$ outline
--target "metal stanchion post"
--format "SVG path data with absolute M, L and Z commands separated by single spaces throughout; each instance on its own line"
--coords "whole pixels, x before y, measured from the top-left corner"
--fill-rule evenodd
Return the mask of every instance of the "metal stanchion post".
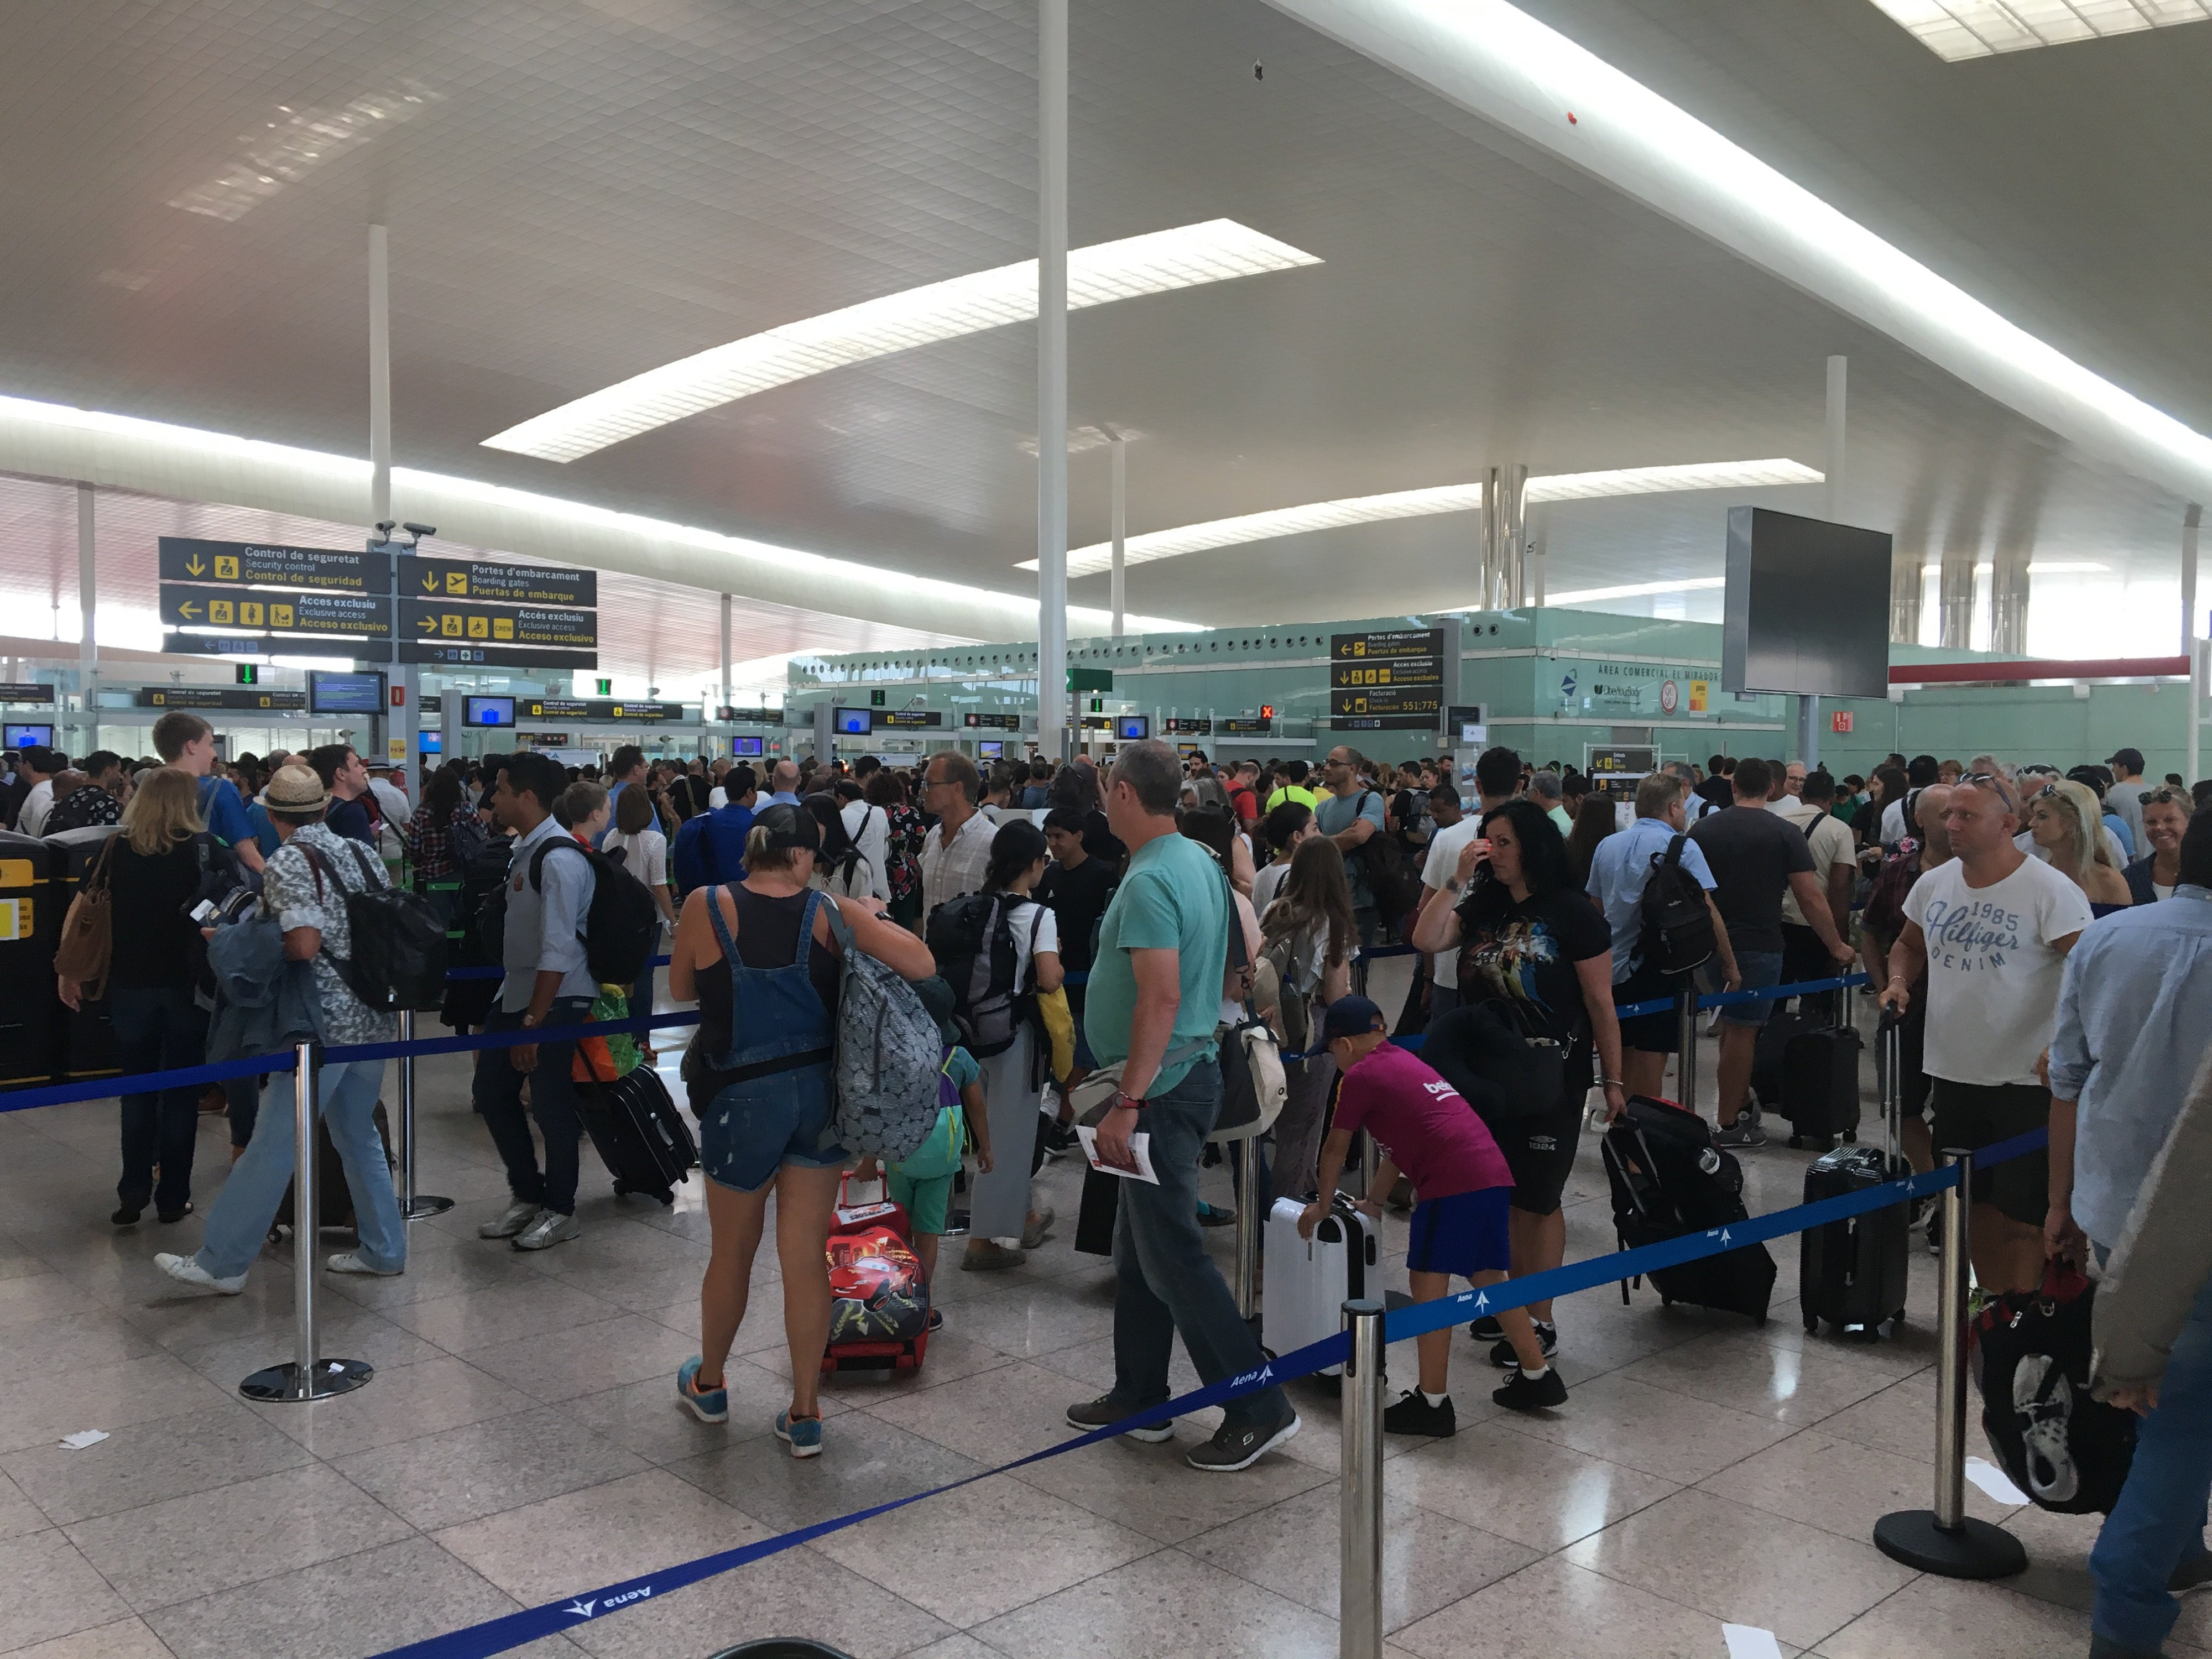
M 1239 1316 L 1249 1323 L 1258 1315 L 1258 1273 L 1261 1213 L 1257 1136 L 1248 1134 L 1236 1143 L 1237 1168 L 1240 1189 L 1236 1231 L 1235 1291 Z
M 316 1170 L 317 1050 L 312 1040 L 295 1046 L 295 1095 L 293 1241 L 295 1286 L 295 1338 L 294 1359 L 253 1372 L 239 1385 L 244 1397 L 263 1402 L 307 1402 L 347 1393 L 365 1384 L 374 1374 L 365 1362 L 320 1358 L 315 1297 L 319 1265 Z
M 1697 992 L 1693 980 L 1686 980 L 1678 997 L 1679 1040 L 1678 1070 L 1679 1105 L 1695 1112 L 1697 1085 Z
M 1959 1170 L 1958 1184 L 1943 1191 L 1942 1212 L 1943 1260 L 1937 1319 L 1941 1341 L 1933 1509 L 1894 1512 L 1883 1516 L 1874 1528 L 1874 1542 L 1885 1554 L 1919 1571 L 1956 1578 L 1986 1579 L 2017 1574 L 2027 1566 L 2025 1548 L 2015 1536 L 1990 1523 L 1966 1516 L 1964 1498 L 1968 1369 L 1967 1278 L 1970 1266 L 1969 1194 L 1972 1169 L 1972 1152 L 1947 1149 L 1942 1162 Z
M 401 1115 L 400 1147 L 403 1186 L 399 1200 L 402 1217 L 409 1221 L 445 1212 L 453 1206 L 453 1198 L 416 1193 L 417 1164 L 416 1062 L 411 1052 L 400 1057 L 399 1066 Z M 415 1012 L 410 1009 L 400 1012 L 400 1040 L 410 1046 L 415 1039 Z
M 1341 1406 L 1340 1659 L 1381 1659 L 1383 1638 L 1382 1601 L 1382 1522 L 1384 1304 L 1376 1298 L 1346 1300 L 1342 1315 L 1351 1338 L 1351 1352 L 1344 1368 Z

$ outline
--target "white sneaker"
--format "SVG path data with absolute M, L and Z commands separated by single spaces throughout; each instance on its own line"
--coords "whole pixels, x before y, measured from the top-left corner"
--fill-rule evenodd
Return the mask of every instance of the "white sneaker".
M 581 1230 L 580 1224 L 573 1216 L 545 1209 L 538 1212 L 535 1219 L 512 1239 L 513 1248 L 523 1250 L 539 1250 L 578 1237 Z
M 404 1273 L 404 1267 L 384 1269 L 374 1267 L 366 1263 L 356 1251 L 331 1255 L 325 1263 L 328 1270 L 336 1273 L 386 1277 L 398 1276 Z
M 478 1231 L 480 1237 L 487 1239 L 511 1238 L 522 1232 L 540 1213 L 540 1206 L 537 1204 L 517 1200 L 512 1202 L 495 1217 L 480 1224 Z
M 168 1275 L 184 1284 L 210 1290 L 228 1297 L 241 1293 L 246 1281 L 245 1273 L 226 1278 L 218 1278 L 210 1273 L 191 1257 L 161 1252 L 154 1258 L 155 1264 Z

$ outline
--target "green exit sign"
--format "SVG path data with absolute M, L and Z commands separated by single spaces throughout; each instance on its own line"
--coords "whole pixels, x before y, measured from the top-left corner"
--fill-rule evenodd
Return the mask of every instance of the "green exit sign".
M 884 707 L 886 703 L 886 692 L 879 688 L 871 691 L 871 707 Z
M 1113 671 L 1109 670 L 1079 668 L 1069 669 L 1069 690 L 1071 693 L 1091 691 L 1111 691 L 1114 688 Z
M 601 697 L 611 696 L 611 679 L 608 678 L 598 678 L 595 682 L 597 689 L 596 695 Z
M 258 684 L 258 665 L 248 663 L 241 663 L 235 665 L 236 684 L 247 686 Z

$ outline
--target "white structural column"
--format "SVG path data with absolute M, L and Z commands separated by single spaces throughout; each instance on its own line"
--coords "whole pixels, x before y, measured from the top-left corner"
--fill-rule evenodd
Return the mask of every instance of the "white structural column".
M 1127 462 L 1126 437 L 1109 428 L 1111 453 L 1111 563 L 1109 582 L 1109 605 L 1112 637 L 1118 641 L 1124 636 L 1126 618 L 1126 548 Z
M 1068 0 L 1039 0 L 1039 198 L 1038 482 L 1038 744 L 1041 753 L 1062 757 L 1068 752 L 1066 568 L 1067 477 L 1066 457 L 1067 395 L 1066 337 Z
M 2183 524 L 2181 570 L 2182 647 L 2190 665 L 2188 716 L 2186 721 L 2185 781 L 2192 786 L 2200 776 L 2200 717 L 2205 689 L 2205 652 L 2199 641 L 2197 621 L 2198 543 L 2202 514 L 2202 505 L 2192 501 L 2187 506 Z
M 368 228 L 369 295 L 370 479 L 370 520 L 379 525 L 392 520 L 392 464 L 388 250 L 386 227 L 372 224 Z M 398 700 L 386 710 L 386 759 L 405 768 L 410 795 L 419 801 L 423 780 L 416 775 L 420 763 L 420 668 L 392 662 L 390 683 Z M 389 539 L 389 532 L 371 531 L 371 542 Z M 401 592 L 408 589 L 403 575 L 394 584 Z
M 77 487 L 78 584 L 81 617 L 80 686 L 83 708 L 93 725 L 96 726 L 98 659 L 96 635 L 97 584 L 95 565 L 95 495 L 93 484 L 81 482 Z M 85 746 L 97 747 L 96 740 Z
M 720 595 L 720 668 L 718 676 L 720 690 L 720 706 L 726 708 L 732 704 L 731 668 L 732 653 L 732 596 L 726 592 Z M 720 718 L 718 708 L 717 718 Z

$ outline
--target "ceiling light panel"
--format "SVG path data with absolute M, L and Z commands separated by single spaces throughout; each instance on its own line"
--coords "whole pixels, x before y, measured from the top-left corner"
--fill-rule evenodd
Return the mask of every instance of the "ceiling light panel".
M 1940 57 L 1954 61 L 2212 19 L 2212 4 L 2206 0 L 1873 0 L 1875 3 Z
M 665 365 L 586 395 L 486 439 L 484 446 L 565 463 L 658 427 L 812 375 L 917 347 L 1034 319 L 1037 309 L 1037 263 L 1028 260 L 896 293 L 769 330 Z M 1319 258 L 1225 218 L 1073 250 L 1066 262 L 1069 310 L 1319 263 Z
M 1124 538 L 1124 564 L 1132 565 L 1233 545 L 1358 524 L 1480 509 L 1484 490 L 1480 483 L 1395 492 L 1303 505 L 1196 524 Z M 1530 477 L 1523 498 L 1529 504 L 1677 491 L 1819 483 L 1823 474 L 1784 457 L 1764 459 L 1626 469 Z M 1074 550 L 1067 556 L 1071 578 L 1099 574 L 1111 568 L 1111 544 L 1107 542 Z M 1029 559 L 1017 568 L 1035 570 L 1038 562 Z

